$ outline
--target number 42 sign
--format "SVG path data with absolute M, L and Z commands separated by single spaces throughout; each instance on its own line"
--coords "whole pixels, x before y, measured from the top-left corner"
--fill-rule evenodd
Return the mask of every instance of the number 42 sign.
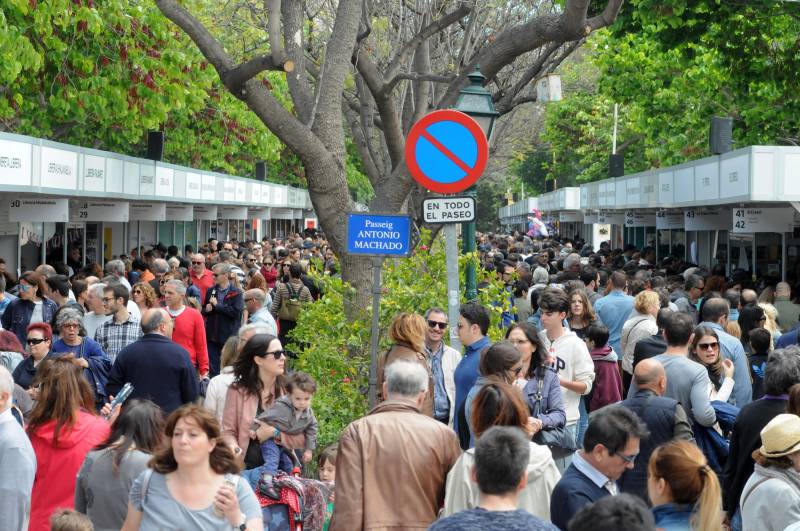
M 733 216 L 733 222 L 732 233 L 781 233 L 793 231 L 794 223 L 794 208 L 735 208 L 732 210 Z

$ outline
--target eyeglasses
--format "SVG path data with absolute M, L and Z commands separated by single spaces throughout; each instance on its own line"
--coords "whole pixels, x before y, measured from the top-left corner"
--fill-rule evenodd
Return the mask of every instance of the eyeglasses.
M 191 263 L 194 265 L 202 265 L 205 263 L 202 261 L 192 261 Z
M 108 303 L 113 301 L 115 299 L 112 297 L 106 297 L 102 298 L 102 300 L 104 303 Z
M 281 350 L 271 351 L 266 352 L 265 355 L 271 355 L 277 360 L 287 355 L 287 351 L 286 351 L 282 349 Z
M 74 329 L 80 328 L 80 324 L 76 323 L 68 323 L 63 325 L 62 324 L 62 328 L 69 329 L 76 328 Z
M 140 291 L 142 290 L 136 289 L 131 293 L 137 294 L 141 294 L 144 292 Z
M 638 457 L 638 453 L 636 454 L 628 455 L 617 452 L 613 452 L 612 455 L 615 455 L 619 457 L 625 461 L 626 463 L 630 464 L 634 463 L 635 459 Z
M 28 338 L 27 340 L 27 344 L 30 345 L 38 345 L 49 340 L 42 338 Z
M 709 343 L 701 343 L 696 346 L 700 350 L 712 350 L 718 348 L 719 344 L 718 342 L 713 342 Z
M 445 330 L 447 327 L 447 323 L 434 321 L 432 320 L 428 320 L 427 323 L 429 327 L 429 328 L 433 329 L 437 327 L 441 330 Z

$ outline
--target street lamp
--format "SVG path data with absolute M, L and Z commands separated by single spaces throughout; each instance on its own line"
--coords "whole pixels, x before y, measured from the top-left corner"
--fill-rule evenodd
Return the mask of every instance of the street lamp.
M 486 79 L 476 64 L 475 71 L 469 74 L 470 85 L 461 90 L 456 105 L 457 110 L 468 115 L 476 121 L 484 132 L 488 143 L 490 141 L 495 121 L 500 114 L 495 110 L 492 95 L 484 86 Z M 463 232 L 462 249 L 463 254 L 475 252 L 476 248 L 476 228 L 475 221 L 462 223 Z M 476 269 L 474 265 L 468 265 L 465 272 L 466 280 L 465 296 L 468 301 L 476 300 L 477 296 Z M 466 191 L 466 195 L 475 198 L 477 204 L 476 188 L 474 185 Z

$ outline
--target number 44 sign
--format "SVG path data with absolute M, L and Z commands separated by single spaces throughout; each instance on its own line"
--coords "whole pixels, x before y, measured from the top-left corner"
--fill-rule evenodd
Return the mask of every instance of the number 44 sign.
M 790 207 L 786 208 L 734 208 L 732 212 L 733 214 L 733 233 L 781 233 L 793 231 L 794 225 L 794 209 Z

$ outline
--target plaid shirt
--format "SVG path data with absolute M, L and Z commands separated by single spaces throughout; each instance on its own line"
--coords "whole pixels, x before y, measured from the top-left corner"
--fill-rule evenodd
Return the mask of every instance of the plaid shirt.
M 129 317 L 124 323 L 117 323 L 113 317 L 98 328 L 95 334 L 95 339 L 101 346 L 113 363 L 116 357 L 122 349 L 141 338 L 143 335 L 139 320 L 130 314 Z

